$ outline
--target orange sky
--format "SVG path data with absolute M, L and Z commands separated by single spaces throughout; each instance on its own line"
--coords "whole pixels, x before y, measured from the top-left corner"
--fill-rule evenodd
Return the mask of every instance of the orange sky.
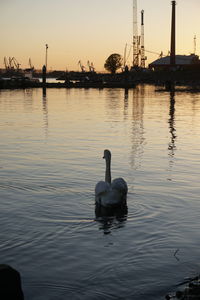
M 132 0 L 49 0 L 0 0 L 0 20 L 1 36 L 0 59 L 0 67 L 4 67 L 3 61 L 5 57 L 15 57 L 21 65 L 22 69 L 28 67 L 28 61 L 30 57 L 33 65 L 37 68 L 41 68 L 45 61 L 45 44 L 49 44 L 48 55 L 48 68 L 53 70 L 57 69 L 62 70 L 79 70 L 78 61 L 81 60 L 83 65 L 87 66 L 87 61 L 93 62 L 97 71 L 103 71 L 106 58 L 113 53 L 118 53 L 123 55 L 126 43 L 131 46 L 132 40 L 132 14 Z M 149 51 L 159 53 L 163 51 L 166 55 L 170 47 L 171 0 L 138 0 L 138 30 L 140 33 L 140 12 L 143 8 L 145 12 L 145 48 Z M 176 13 L 177 11 L 177 53 L 182 54 L 189 54 L 194 51 L 194 34 L 197 38 L 197 44 L 196 53 L 199 54 L 200 50 L 199 42 L 200 38 L 200 20 L 199 16 L 200 8 L 200 0 L 177 0 Z M 154 54 L 146 52 L 147 59 L 147 64 L 158 58 L 158 54 Z M 129 59 L 129 64 L 132 64 L 132 50 Z

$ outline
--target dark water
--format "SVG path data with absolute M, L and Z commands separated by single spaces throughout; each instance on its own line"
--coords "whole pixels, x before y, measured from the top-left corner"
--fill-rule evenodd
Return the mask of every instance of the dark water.
M 200 241 L 199 235 L 200 221 L 199 185 L 200 171 L 200 94 L 155 92 L 155 87 L 142 86 L 127 93 L 120 89 L 90 90 L 47 89 L 46 96 L 39 90 L 0 91 L 0 125 L 1 129 L 0 176 L 0 262 L 9 264 L 18 269 L 22 276 L 22 281 L 25 298 L 30 300 L 103 299 L 146 299 L 150 300 L 164 299 L 165 294 L 177 289 L 177 285 L 187 276 L 194 276 L 200 273 L 199 253 Z M 96 182 L 103 179 L 105 167 L 102 155 L 105 148 L 112 150 L 112 177 L 124 177 L 129 185 L 128 202 L 128 214 L 119 219 L 115 218 L 103 222 L 95 219 L 94 188 Z

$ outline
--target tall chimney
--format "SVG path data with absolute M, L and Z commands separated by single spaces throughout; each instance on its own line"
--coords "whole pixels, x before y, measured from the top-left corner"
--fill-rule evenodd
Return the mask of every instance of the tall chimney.
M 176 64 L 175 59 L 175 54 L 176 56 L 175 50 L 176 46 L 175 29 L 176 29 L 175 22 L 176 21 L 175 10 L 176 1 L 172 1 L 172 14 L 171 31 L 171 43 L 170 60 L 170 65 L 174 65 Z

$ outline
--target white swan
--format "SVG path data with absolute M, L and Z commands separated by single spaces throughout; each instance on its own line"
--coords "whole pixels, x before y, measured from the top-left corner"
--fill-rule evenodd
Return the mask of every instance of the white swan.
M 128 188 L 127 184 L 123 178 L 118 178 L 114 179 L 111 184 L 111 153 L 108 149 L 104 150 L 104 154 L 103 158 L 104 158 L 106 162 L 105 181 L 101 181 L 96 184 L 95 191 L 95 198 L 96 204 L 98 204 L 105 207 L 110 207 L 114 206 L 125 205 L 126 203 L 126 198 L 128 190 Z

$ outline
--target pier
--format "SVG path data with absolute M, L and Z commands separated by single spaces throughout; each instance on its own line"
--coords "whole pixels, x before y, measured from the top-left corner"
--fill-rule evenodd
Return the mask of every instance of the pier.
M 148 84 L 155 85 L 155 87 L 168 87 L 169 83 L 175 87 L 181 88 L 187 86 L 187 89 L 191 90 L 200 91 L 200 69 L 192 70 L 175 70 L 177 71 L 169 70 L 154 70 L 147 69 L 143 70 L 137 70 L 125 72 L 118 73 L 113 75 L 105 73 L 93 73 L 71 72 L 67 73 L 63 72 L 63 74 L 57 78 L 50 78 L 47 73 L 47 78 L 45 79 L 37 75 L 38 78 L 29 78 L 21 76 L 12 76 L 9 78 L 4 77 L 0 77 L 0 89 L 15 89 L 38 88 L 64 88 L 68 89 L 75 88 L 95 88 L 99 89 L 108 88 L 121 88 L 130 89 L 134 88 L 139 84 Z

